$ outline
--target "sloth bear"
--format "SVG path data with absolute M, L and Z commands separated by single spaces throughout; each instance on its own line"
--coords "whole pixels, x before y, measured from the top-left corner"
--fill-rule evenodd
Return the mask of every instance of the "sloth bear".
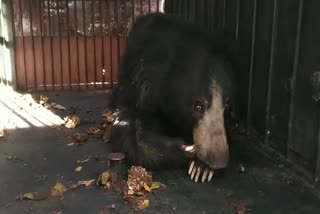
M 188 172 L 192 180 L 210 181 L 216 169 L 226 168 L 229 161 L 229 150 L 224 118 L 228 103 L 235 94 L 235 79 L 236 61 L 230 44 L 223 34 L 209 32 L 179 18 L 174 16 L 158 13 L 152 13 L 138 18 L 131 28 L 128 38 L 127 46 L 121 62 L 117 86 L 113 89 L 109 108 L 115 112 L 116 118 L 113 125 L 111 135 L 111 143 L 114 152 L 123 152 L 129 164 L 134 165 L 140 165 L 150 170 L 187 167 L 188 161 L 190 164 Z

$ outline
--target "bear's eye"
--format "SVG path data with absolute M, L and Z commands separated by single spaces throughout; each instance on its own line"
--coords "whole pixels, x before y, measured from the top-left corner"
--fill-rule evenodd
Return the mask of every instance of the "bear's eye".
M 194 106 L 194 109 L 199 112 L 203 112 L 204 110 L 203 103 L 199 101 L 197 101 Z

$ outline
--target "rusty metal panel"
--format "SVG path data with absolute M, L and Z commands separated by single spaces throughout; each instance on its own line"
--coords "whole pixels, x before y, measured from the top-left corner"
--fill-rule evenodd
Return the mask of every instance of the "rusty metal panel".
M 105 89 L 110 88 L 117 83 L 117 77 L 121 56 L 126 44 L 126 38 L 131 24 L 135 17 L 144 14 L 158 11 L 163 12 L 163 0 L 133 0 L 129 1 L 121 0 L 13 0 L 13 4 L 15 35 L 17 42 L 15 43 L 16 65 L 18 88 L 22 90 L 42 90 Z

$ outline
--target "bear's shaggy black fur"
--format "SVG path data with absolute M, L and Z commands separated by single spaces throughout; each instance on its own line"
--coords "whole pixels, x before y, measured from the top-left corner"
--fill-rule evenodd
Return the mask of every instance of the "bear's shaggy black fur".
M 118 112 L 118 118 L 112 129 L 111 141 L 114 152 L 125 152 L 127 161 L 131 164 L 141 165 L 149 169 L 178 168 L 185 167 L 188 159 L 185 152 L 181 150 L 181 145 L 192 145 L 194 140 L 193 131 L 205 112 L 200 113 L 194 112 L 194 107 L 198 100 L 204 99 L 209 102 L 215 98 L 209 89 L 213 82 L 220 86 L 224 104 L 228 97 L 233 97 L 235 90 L 234 71 L 236 67 L 230 44 L 223 35 L 214 34 L 199 28 L 174 16 L 155 13 L 141 16 L 133 25 L 128 38 L 127 48 L 122 58 L 117 87 L 113 91 L 110 107 Z

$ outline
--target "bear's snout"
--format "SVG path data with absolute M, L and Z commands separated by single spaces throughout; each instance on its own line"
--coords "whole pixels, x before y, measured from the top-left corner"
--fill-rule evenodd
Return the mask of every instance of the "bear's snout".
M 228 164 L 229 160 L 229 151 L 228 144 L 225 133 L 223 126 L 219 131 L 215 130 L 207 131 L 210 133 L 196 134 L 202 132 L 198 129 L 195 129 L 194 133 L 195 135 L 195 149 L 196 157 L 201 161 L 206 164 L 212 169 L 219 169 L 226 168 Z
M 201 161 L 206 164 L 213 169 L 219 169 L 226 168 L 228 164 L 229 160 L 229 151 L 225 128 L 224 123 L 224 106 L 222 98 L 222 94 L 220 88 L 214 87 L 212 90 L 212 98 L 210 106 L 204 113 L 202 118 L 198 122 L 197 126 L 193 130 L 193 137 L 195 148 L 196 157 Z

